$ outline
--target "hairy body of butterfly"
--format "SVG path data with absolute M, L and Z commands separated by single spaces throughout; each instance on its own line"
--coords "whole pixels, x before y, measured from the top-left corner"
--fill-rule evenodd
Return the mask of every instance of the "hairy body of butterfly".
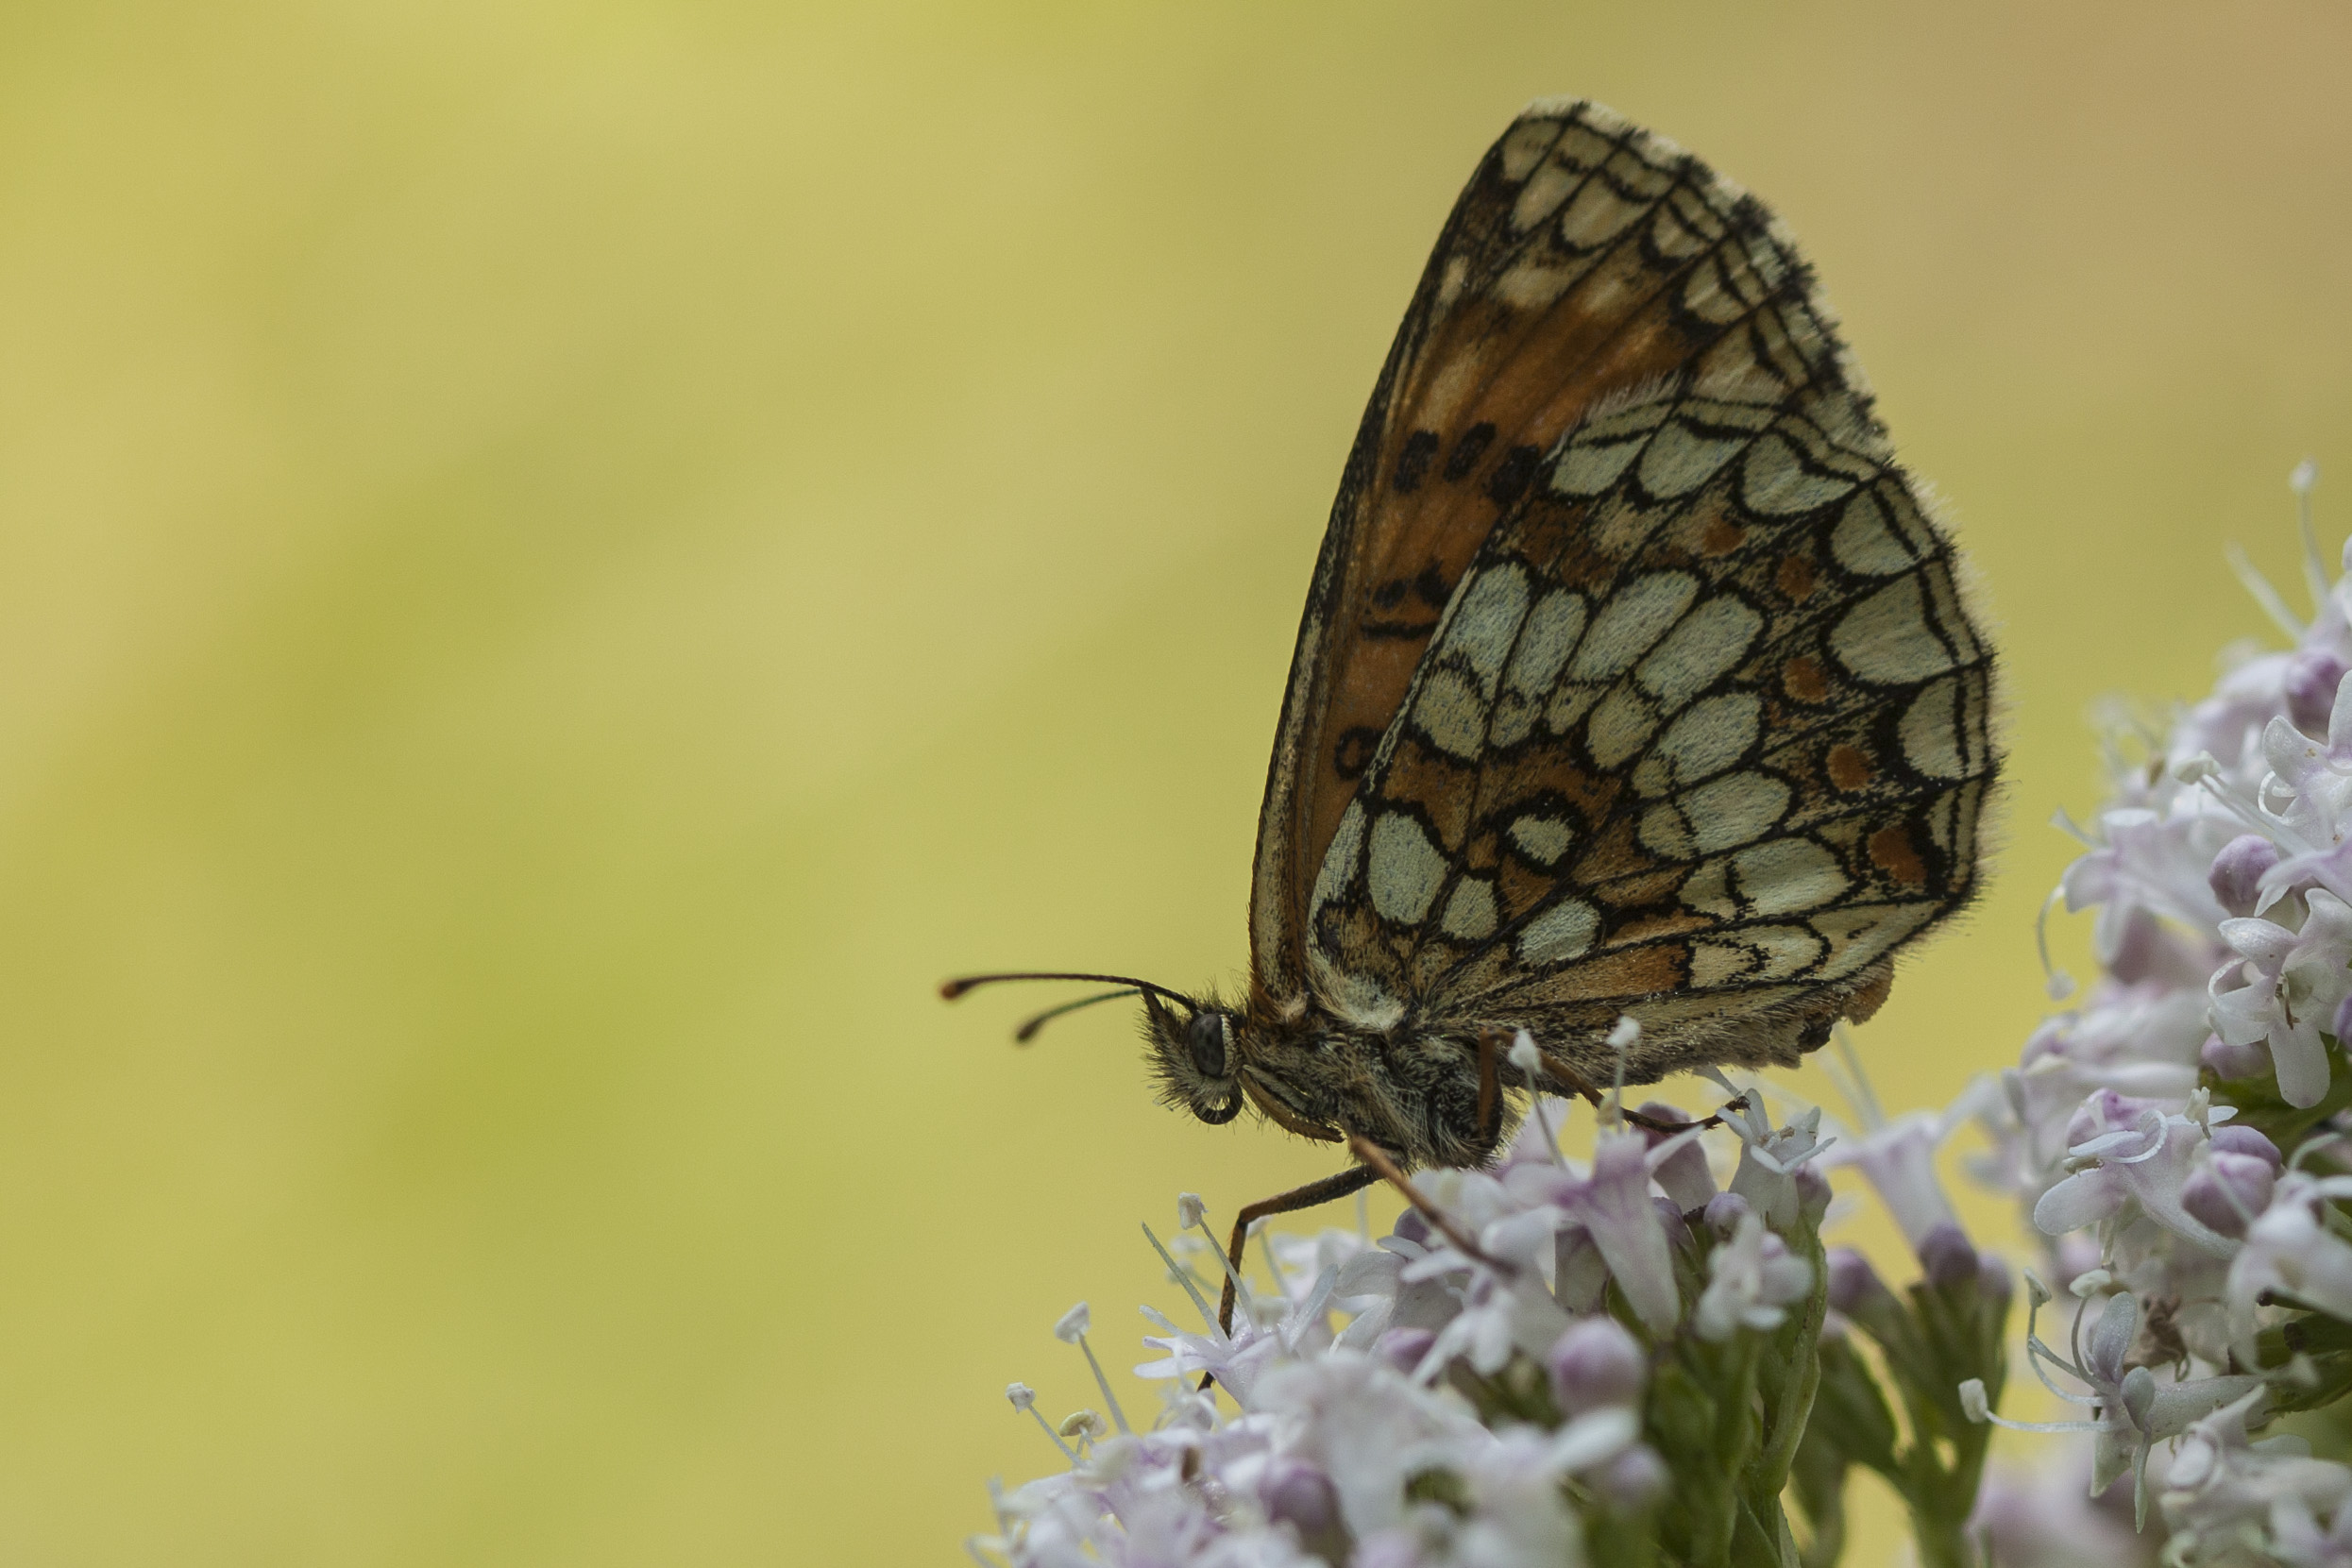
M 1228 1003 L 1133 981 L 1163 1097 L 1218 1123 L 1248 1106 L 1307 1138 L 1366 1140 L 1393 1169 L 1490 1161 L 1518 1115 L 1506 1090 L 1585 1091 L 1620 1071 L 1630 1084 L 1708 1064 L 1789 1065 L 1887 995 L 1895 952 L 1958 909 L 1974 891 L 1980 818 L 1999 763 L 1989 732 L 1991 657 L 1963 607 L 1953 549 L 1901 467 L 1793 241 L 1760 204 L 1671 144 L 1585 101 L 1533 104 L 1484 157 L 1441 233 L 1351 449 L 1306 604 L 1259 822 L 1247 994 Z M 1252 1219 L 1326 1200 L 1375 1179 L 1362 1165 L 1242 1211 L 1234 1256 Z M 1539 1047 L 1537 1071 L 1514 1069 L 1502 1049 L 1523 1028 Z M 1630 1050 L 1605 1043 L 1621 1017 L 1642 1025 Z

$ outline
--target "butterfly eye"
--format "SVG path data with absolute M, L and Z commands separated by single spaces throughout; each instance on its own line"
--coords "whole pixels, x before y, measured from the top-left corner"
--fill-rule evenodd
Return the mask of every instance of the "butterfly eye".
M 1217 1078 L 1224 1076 L 1227 1067 L 1227 1026 L 1225 1015 L 1219 1012 L 1204 1011 L 1193 1016 L 1188 1027 L 1188 1044 L 1193 1065 L 1205 1077 Z

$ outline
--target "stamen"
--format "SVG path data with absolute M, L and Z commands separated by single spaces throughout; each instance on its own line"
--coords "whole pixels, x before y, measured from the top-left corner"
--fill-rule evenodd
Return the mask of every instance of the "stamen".
M 995 1536 L 986 1537 L 975 1534 L 965 1539 L 965 1549 L 982 1568 L 1007 1568 L 1012 1550 L 1013 1525 L 1006 1509 L 1002 1481 L 992 1476 L 988 1479 L 987 1488 L 991 1510 L 997 1528 Z M 989 1556 L 990 1549 L 1000 1555 Z
M 1087 1451 L 1109 1430 L 1098 1413 L 1090 1408 L 1081 1408 L 1064 1419 L 1058 1429 L 1062 1435 L 1075 1439 L 1079 1442 L 1081 1456 Z
M 2313 459 L 2307 457 L 2290 473 L 2289 485 L 2296 498 L 2299 530 L 2303 548 L 2306 582 L 2313 601 L 2315 615 L 2325 609 L 2330 585 L 2325 563 L 2318 548 L 2313 523 L 2311 495 L 2317 477 L 2317 465 Z
M 1613 1085 L 1607 1114 L 1609 1121 L 1621 1121 L 1624 1118 L 1622 1105 L 1627 1053 L 1641 1037 L 1640 1022 L 1630 1015 L 1621 1015 L 1606 1039 L 1616 1054 Z
M 1254 1232 L 1260 1241 L 1266 1264 L 1275 1280 L 1278 1290 L 1287 1301 L 1291 1292 L 1288 1278 L 1272 1244 L 1272 1231 L 1253 1226 Z
M 1546 1112 L 1543 1093 L 1531 1087 L 1541 1065 L 1541 1054 L 1530 1032 L 1523 1028 L 1518 1031 L 1507 1054 L 1507 1060 L 1528 1079 L 1531 1087 L 1531 1116 L 1541 1133 L 1546 1150 L 1555 1165 L 1564 1165 L 1565 1161 L 1558 1146 L 1557 1137 Z M 1363 1204 L 1363 1196 L 1359 1193 L 1359 1205 Z
M 2097 1398 L 2069 1392 L 2059 1388 L 2043 1368 L 2044 1361 L 2086 1385 L 2090 1381 L 2078 1366 L 2057 1356 L 2039 1337 L 2038 1331 L 2039 1312 L 2052 1298 L 2047 1287 L 2030 1269 L 2024 1273 L 2028 1290 L 2029 1310 L 2026 1346 L 2029 1366 L 2045 1390 L 2063 1402 L 2094 1407 L 2101 1403 Z M 2078 1311 L 2074 1326 L 2079 1331 L 2081 1315 Z
M 1852 1040 L 1850 1029 L 1842 1020 L 1834 1026 L 1833 1037 L 1844 1069 L 1841 1082 L 1834 1075 L 1841 1093 L 1863 1124 L 1866 1133 L 1874 1133 L 1887 1124 L 1882 1106 Z
M 2041 966 L 2045 973 L 2045 992 L 2054 1001 L 2063 1001 L 2074 992 L 2077 986 L 2072 976 L 2055 966 L 2050 952 L 2047 930 L 2049 913 L 2064 899 L 2063 886 L 2054 886 L 2041 904 L 2036 919 L 2036 944 Z
M 1074 1468 L 1078 1461 L 1078 1456 L 1062 1440 L 1054 1428 L 1035 1408 L 1035 1391 L 1024 1384 L 1017 1381 L 1008 1385 L 1005 1395 L 1016 1410 L 1028 1412 L 1050 1440 Z
M 1066 1343 L 1074 1342 L 1082 1349 L 1120 1434 L 1130 1434 L 1131 1428 L 1098 1360 L 1087 1340 L 1086 1334 L 1091 1324 L 1091 1313 L 1087 1302 L 1081 1301 L 1057 1321 L 1054 1330 L 1056 1337 Z
M 2009 1430 L 2037 1433 L 2065 1433 L 2097 1431 L 2101 1423 L 2079 1421 L 2042 1423 L 2020 1422 L 2002 1417 L 1991 1410 L 1983 1380 L 1971 1377 L 1956 1385 L 1963 1414 L 1973 1424 L 1988 1424 Z
M 1205 1206 L 1196 1194 L 1186 1193 L 1179 1197 L 1179 1222 L 1199 1228 L 1234 1290 L 1238 1307 L 1249 1322 L 1255 1323 L 1252 1293 L 1245 1281 L 1227 1254 L 1225 1245 L 1210 1231 L 1205 1220 Z
M 2053 814 L 2050 825 L 2076 840 L 2085 850 L 2095 850 L 2102 847 L 2099 841 L 2091 833 L 2076 823 L 2062 806 Z
M 1216 1317 L 1210 1309 L 1193 1279 L 1190 1270 L 1180 1266 L 1145 1222 L 1142 1227 L 1146 1238 L 1166 1266 L 1170 1277 L 1182 1286 L 1212 1333 L 1218 1332 Z
M 2174 768 L 2176 781 L 2201 787 L 2252 831 L 2298 854 L 2310 853 L 2317 848 L 2282 818 L 2263 807 L 2259 800 L 2249 804 L 2228 786 L 2224 769 L 2210 751 L 2200 751 Z M 2201 923 L 2201 917 L 2191 923 Z
M 2225 547 L 2225 558 L 2245 589 L 2258 604 L 2285 633 L 2291 642 L 2300 642 L 2306 632 L 2305 624 L 2296 617 L 2275 588 L 2252 564 L 2241 547 L 2233 543 Z

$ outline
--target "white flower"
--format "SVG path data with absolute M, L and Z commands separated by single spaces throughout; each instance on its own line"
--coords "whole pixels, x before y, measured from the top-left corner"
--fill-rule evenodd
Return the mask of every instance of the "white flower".
M 1831 1163 L 1858 1165 L 1914 1250 L 1940 1224 L 1957 1225 L 1959 1222 L 1934 1167 L 1937 1150 L 1951 1129 L 1943 1116 L 1919 1111 L 1895 1119 L 1867 1133 L 1858 1143 L 1846 1145 L 1829 1156 Z
M 2292 1437 L 2256 1442 L 2248 1437 L 2248 1421 L 2259 1413 L 2262 1392 L 2258 1390 L 2193 1423 L 2180 1438 L 2160 1501 L 2165 1521 L 2174 1533 L 2173 1556 L 2178 1561 L 2235 1560 L 2233 1551 L 2249 1546 L 2284 1564 L 2352 1564 L 2352 1468 L 2310 1458 L 2307 1446 Z M 2333 1524 L 2323 1528 L 2319 1514 L 2333 1514 Z
M 2316 1179 L 2292 1172 L 2278 1181 L 2272 1203 L 2247 1228 L 2244 1242 L 2229 1267 L 2226 1290 L 2231 1335 L 2242 1355 L 2253 1365 L 2254 1340 L 2259 1326 L 2258 1307 L 2269 1292 L 2279 1291 L 2339 1318 L 2352 1319 L 2352 1248 L 2321 1222 L 2315 1207 L 2328 1200 L 2352 1196 L 2352 1177 Z
M 1658 1333 L 1669 1332 L 1682 1312 L 1667 1236 L 1650 1191 L 1652 1164 L 1672 1156 L 1672 1145 L 1662 1144 L 1654 1153 L 1642 1134 L 1631 1130 L 1601 1133 L 1597 1139 L 1591 1175 L 1525 1167 L 1514 1173 L 1514 1192 L 1531 1206 L 1543 1204 L 1558 1211 L 1564 1225 L 1582 1229 L 1644 1324 Z
M 1728 1339 L 1738 1327 L 1771 1330 L 1785 1321 L 1786 1305 L 1802 1299 L 1813 1285 L 1811 1264 L 1788 1253 L 1780 1238 L 1768 1232 L 1755 1212 L 1741 1214 L 1731 1238 L 1717 1244 L 1708 1255 L 1710 1281 L 1693 1313 L 1694 1330 L 1703 1339 L 1719 1341 Z
M 1740 1160 L 1729 1190 L 1746 1199 L 1775 1229 L 1787 1230 L 1799 1224 L 1802 1204 L 1796 1172 L 1835 1142 L 1819 1138 L 1820 1111 L 1813 1106 L 1785 1125 L 1775 1130 L 1761 1107 L 1761 1095 L 1751 1090 L 1724 1111 L 1726 1123 L 1741 1138 Z M 1736 1089 L 1719 1073 L 1711 1073 L 1727 1091 L 1737 1094 Z
M 1593 1412 L 1550 1434 L 1531 1426 L 1510 1426 L 1464 1458 L 1462 1466 L 1474 1509 L 1458 1543 L 1458 1561 L 1480 1568 L 1559 1568 L 1581 1558 L 1582 1526 L 1566 1507 L 1560 1484 L 1565 1476 L 1595 1469 L 1632 1448 L 1639 1434 L 1639 1420 L 1629 1410 L 1618 1408 Z
M 2032 1212 L 2036 1226 L 2054 1236 L 2099 1223 L 2131 1202 L 2165 1230 L 2214 1256 L 2229 1257 L 2237 1244 L 2191 1214 L 2183 1205 L 2183 1185 L 2206 1151 L 2207 1128 L 2181 1113 L 2168 1113 L 2157 1105 L 2100 1089 L 2086 1101 L 2070 1131 L 2078 1138 L 2069 1148 L 2070 1158 L 2083 1167 L 2044 1191 Z
M 2337 1009 L 2352 991 L 2352 907 L 2326 889 L 2310 888 L 2303 896 L 2308 911 L 2298 929 L 2291 930 L 2267 919 L 2235 919 L 2222 922 L 2220 935 L 2244 961 L 2219 969 L 2208 986 L 2213 1028 L 2233 1045 L 2268 1041 L 2282 1097 L 2293 1106 L 2316 1104 L 2326 1092 L 2330 1070 L 2321 1031 L 2332 1030 Z M 2224 983 L 2234 978 L 2243 983 L 2225 990 Z
M 1320 1357 L 1284 1364 L 1268 1374 L 1260 1392 L 1266 1412 L 1278 1413 L 1293 1435 L 1285 1450 L 1319 1468 L 1332 1481 L 1347 1528 L 1360 1538 L 1402 1523 L 1406 1507 L 1402 1484 L 1410 1475 L 1492 1440 L 1464 1406 L 1424 1390 L 1371 1357 L 1337 1350 Z

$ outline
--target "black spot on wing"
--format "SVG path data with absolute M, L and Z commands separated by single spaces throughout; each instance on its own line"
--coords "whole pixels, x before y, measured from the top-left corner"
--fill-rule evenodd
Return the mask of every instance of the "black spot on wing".
M 1401 450 L 1393 478 L 1394 489 L 1400 494 L 1410 494 L 1418 488 L 1437 454 L 1441 438 L 1434 430 L 1419 430 L 1410 435 Z
M 1458 482 L 1471 472 L 1495 438 L 1497 427 L 1492 422 L 1481 421 L 1461 435 L 1447 460 L 1442 476 L 1447 482 Z
M 1359 726 L 1344 733 L 1337 743 L 1334 753 L 1334 769 L 1343 780 L 1353 781 L 1361 776 L 1371 761 L 1380 737 L 1380 732 L 1371 728 Z

